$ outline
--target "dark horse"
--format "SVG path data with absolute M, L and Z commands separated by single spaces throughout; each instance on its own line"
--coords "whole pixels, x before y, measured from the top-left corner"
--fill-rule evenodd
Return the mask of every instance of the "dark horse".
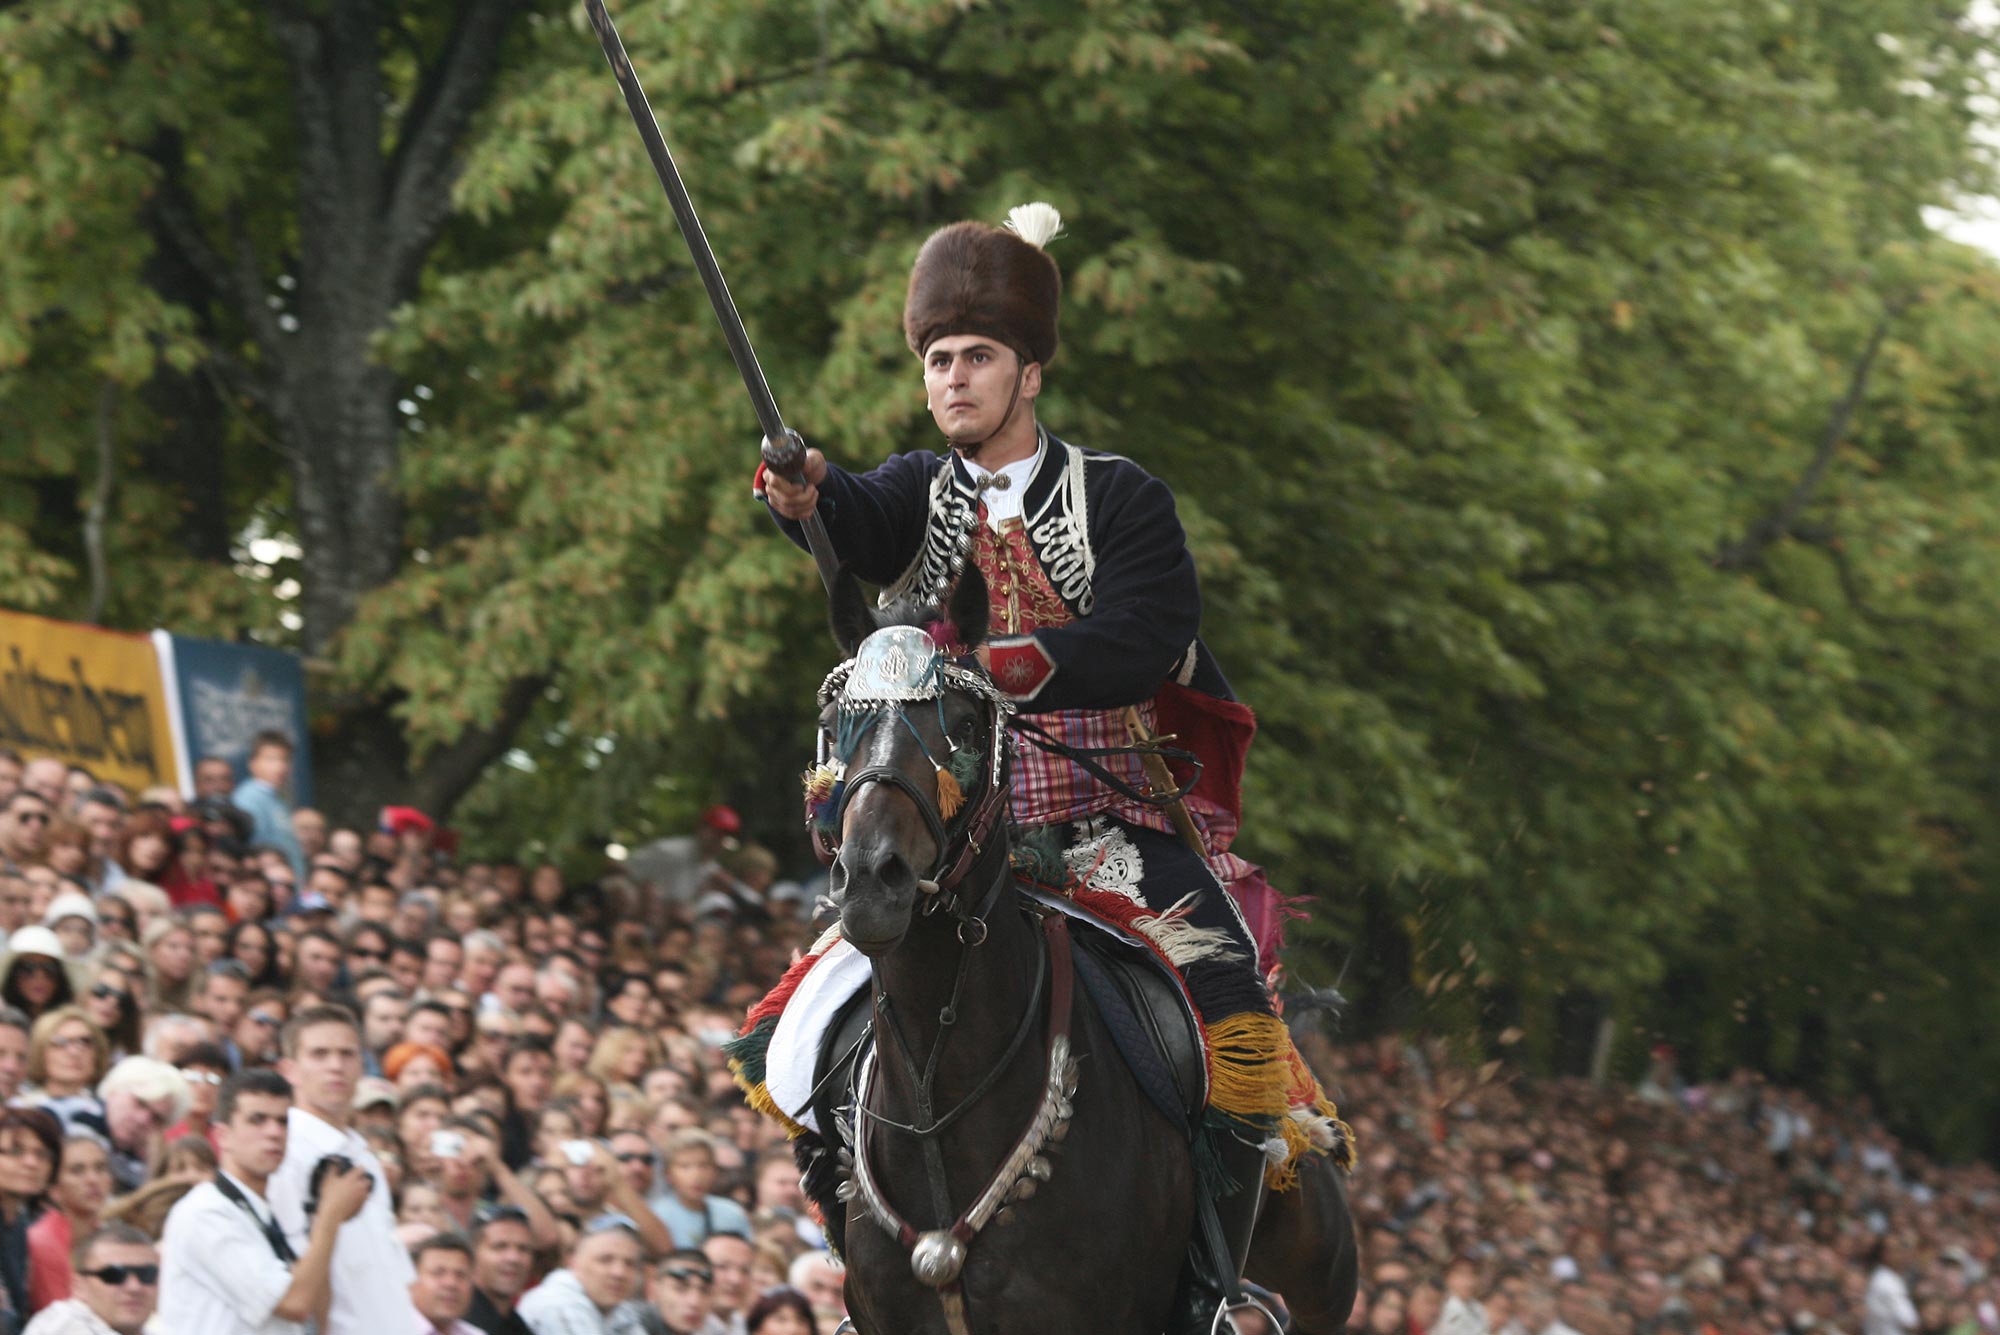
M 861 1335 L 1161 1335 L 1183 1266 L 1197 1205 L 1189 1139 L 1144 1097 L 1085 993 L 1075 993 L 1069 1035 L 1075 1065 L 1052 1069 L 1049 1009 L 1059 971 L 1048 962 L 1043 921 L 1013 891 L 1005 817 L 1006 712 L 981 672 L 949 661 L 934 670 L 935 698 L 847 700 L 851 679 L 836 677 L 822 722 L 829 737 L 845 726 L 849 745 L 830 888 L 846 939 L 873 962 L 876 1055 L 854 1128 L 863 1160 L 845 1215 L 848 1302 Z M 1269 1194 L 1255 1232 L 1248 1277 L 1283 1296 L 1300 1333 L 1318 1335 L 1342 1330 L 1355 1293 L 1356 1248 L 1340 1172 L 1325 1155 L 1305 1155 L 1298 1189 Z M 968 652 L 986 636 L 988 595 L 976 571 L 967 570 L 948 610 L 876 614 L 850 578 L 834 593 L 834 635 L 851 660 L 865 639 L 887 625 L 949 628 Z M 988 761 L 966 766 L 962 808 L 936 801 L 944 759 L 963 752 Z M 982 1198 L 1009 1202 L 974 1233 L 961 1218 Z M 960 1245 L 944 1235 L 959 1220 Z

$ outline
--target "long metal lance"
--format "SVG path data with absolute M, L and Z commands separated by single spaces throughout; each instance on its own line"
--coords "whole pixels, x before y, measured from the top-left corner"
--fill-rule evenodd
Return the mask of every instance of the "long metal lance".
M 765 460 L 770 469 L 794 481 L 800 481 L 805 449 L 803 440 L 785 425 L 689 195 L 603 0 L 585 0 L 586 14 L 597 35 L 676 218 L 766 439 Z M 801 525 L 824 585 L 831 591 L 839 565 L 817 510 Z

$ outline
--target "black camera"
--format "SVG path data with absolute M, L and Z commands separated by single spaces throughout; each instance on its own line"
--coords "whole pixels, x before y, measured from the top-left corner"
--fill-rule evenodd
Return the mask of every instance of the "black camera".
M 305 1211 L 308 1216 L 315 1214 L 319 1204 L 323 1182 L 329 1173 L 344 1174 L 355 1166 L 352 1160 L 346 1156 L 338 1154 L 323 1156 L 314 1166 L 310 1175 Z

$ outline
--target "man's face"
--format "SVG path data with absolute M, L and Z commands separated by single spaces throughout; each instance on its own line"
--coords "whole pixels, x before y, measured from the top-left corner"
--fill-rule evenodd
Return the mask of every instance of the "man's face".
M 283 1161 L 286 1142 L 286 1112 L 293 1104 L 271 1093 L 245 1093 L 236 1099 L 236 1108 L 228 1120 L 216 1127 L 216 1139 L 222 1143 L 222 1166 L 234 1175 L 269 1178 Z
M 10 934 L 26 924 L 29 919 L 34 892 L 26 879 L 17 875 L 0 873 L 0 930 Z
M 328 831 L 326 819 L 320 812 L 309 808 L 301 808 L 293 813 L 292 820 L 293 831 L 300 844 L 305 857 L 309 859 L 325 849 Z
M 249 772 L 255 777 L 274 788 L 282 790 L 290 778 L 292 766 L 292 757 L 288 748 L 270 745 L 258 747 L 248 762 Z
M 553 1064 L 550 1055 L 541 1052 L 525 1051 L 512 1055 L 505 1068 L 504 1077 L 519 1110 L 532 1113 L 540 1110 L 546 1101 L 553 1078 Z
M 69 768 L 60 761 L 45 757 L 30 761 L 23 772 L 21 784 L 23 788 L 40 796 L 50 810 L 60 809 L 65 799 Z
M 716 1175 L 716 1167 L 713 1157 L 703 1149 L 682 1150 L 673 1156 L 668 1165 L 668 1180 L 673 1190 L 685 1201 L 691 1202 L 705 1197 L 714 1183 Z
M 534 974 L 529 965 L 517 963 L 508 965 L 501 969 L 495 983 L 494 992 L 504 1007 L 517 1013 L 527 1007 L 534 999 Z
M 750 1295 L 750 1275 L 754 1251 L 748 1240 L 733 1234 L 711 1234 L 702 1245 L 702 1250 L 709 1260 L 715 1278 L 710 1295 L 712 1309 L 719 1314 L 732 1314 L 740 1312 L 747 1306 Z
M 25 1074 L 29 1042 L 27 1034 L 10 1025 L 0 1025 L 0 1099 L 13 1099 Z
M 91 801 L 83 804 L 79 814 L 80 821 L 89 835 L 92 854 L 99 857 L 110 857 L 116 854 L 123 822 L 123 813 L 117 806 L 103 802 Z
M 225 974 L 209 974 L 205 978 L 197 1004 L 198 1011 L 212 1022 L 220 1034 L 233 1032 L 242 1014 L 248 988 L 244 980 Z
M 210 758 L 199 762 L 194 773 L 197 798 L 226 798 L 230 796 L 235 782 L 232 766 L 225 760 Z
M 19 789 L 24 768 L 23 763 L 10 756 L 0 756 L 0 802 L 3 802 Z
M 316 1113 L 349 1109 L 363 1067 L 359 1036 L 344 1023 L 322 1023 L 306 1028 L 297 1035 L 296 1055 L 283 1061 L 282 1071 L 296 1088 L 298 1103 Z
M 469 1306 L 472 1294 L 472 1271 L 469 1259 L 459 1252 L 440 1248 L 423 1253 L 416 1267 L 416 1277 L 410 1291 L 413 1302 L 420 1314 L 437 1326 L 447 1326 L 463 1317 Z
M 636 1026 L 643 1024 L 647 1006 L 651 999 L 651 985 L 643 979 L 629 976 L 621 985 L 618 994 L 607 1003 L 606 1010 L 623 1023 Z
M 533 1262 L 532 1236 L 526 1222 L 507 1219 L 493 1221 L 483 1229 L 476 1250 L 474 1276 L 477 1287 L 493 1298 L 505 1302 L 517 1297 L 526 1286 Z
M 426 1009 L 412 1012 L 405 1026 L 404 1035 L 405 1039 L 412 1042 L 428 1044 L 447 1052 L 451 1050 L 450 1020 L 448 1016 L 437 1011 Z
M 417 949 L 399 945 L 392 948 L 388 964 L 389 971 L 400 989 L 413 993 L 421 986 L 424 958 Z
M 76 1273 L 77 1296 L 108 1326 L 122 1335 L 137 1335 L 154 1312 L 158 1296 L 158 1254 L 151 1245 L 106 1241 L 95 1244 Z
M 397 892 L 391 887 L 380 885 L 366 885 L 361 889 L 356 910 L 357 917 L 364 921 L 387 927 L 393 920 L 398 898 Z
M 220 958 L 225 949 L 228 923 L 226 916 L 218 912 L 206 912 L 191 916 L 189 926 L 194 937 L 199 959 L 204 966 Z
M 712 1276 L 706 1268 L 695 1265 L 691 1260 L 670 1260 L 660 1265 L 653 1275 L 648 1294 L 670 1330 L 676 1332 L 694 1332 L 705 1322 L 709 1314 Z
M 380 1053 L 385 1051 L 402 1037 L 409 1007 L 407 1002 L 391 994 L 378 992 L 370 1000 L 365 1011 L 364 1028 L 364 1040 L 369 1050 Z
M 422 986 L 430 992 L 439 992 L 449 988 L 457 981 L 463 958 L 463 946 L 458 942 L 439 937 L 428 944 L 421 980 Z
M 269 1061 L 274 1054 L 284 1018 L 282 1006 L 268 1000 L 247 1009 L 234 1029 L 232 1036 L 244 1058 L 246 1064 Z
M 10 854 L 17 858 L 40 858 L 45 854 L 47 832 L 51 821 L 52 805 L 40 796 L 31 794 L 17 795 L 0 820 L 0 837 Z
M 652 1146 L 643 1135 L 632 1131 L 617 1132 L 610 1139 L 610 1150 L 618 1162 L 620 1174 L 631 1188 L 643 1197 L 653 1192 L 655 1156 Z
M 938 428 L 950 439 L 985 440 L 1007 422 L 1010 409 L 1019 412 L 1029 409 L 1040 390 L 1040 364 L 1030 363 L 1023 367 L 1017 354 L 985 335 L 963 334 L 938 339 L 925 351 L 924 376 L 929 408 Z
M 299 943 L 297 966 L 302 982 L 310 989 L 323 993 L 333 986 L 338 976 L 340 965 L 339 949 L 329 941 L 309 938 Z
M 641 1274 L 641 1252 L 639 1240 L 631 1231 L 621 1228 L 611 1228 L 579 1240 L 572 1252 L 571 1267 L 586 1294 L 599 1309 L 607 1311 L 634 1296 Z
M 105 1100 L 106 1118 L 112 1141 L 121 1148 L 134 1152 L 143 1152 L 149 1138 L 167 1127 L 173 1108 L 173 1100 L 164 1096 L 151 1100 L 142 1100 L 128 1090 L 114 1090 Z

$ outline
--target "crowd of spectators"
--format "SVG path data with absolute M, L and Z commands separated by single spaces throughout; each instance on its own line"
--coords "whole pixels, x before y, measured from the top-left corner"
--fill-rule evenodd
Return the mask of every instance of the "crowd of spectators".
M 735 813 L 713 807 L 694 836 L 651 844 L 632 858 L 646 872 L 572 887 L 558 868 L 450 856 L 424 813 L 389 807 L 373 829 L 342 828 L 287 802 L 292 748 L 269 733 L 238 768 L 212 757 L 195 767 L 195 792 L 125 792 L 63 762 L 0 751 L 0 1310 L 0 1333 L 299 1331 L 312 1321 L 327 1335 L 637 1335 L 830 1335 L 843 1316 L 841 1275 L 807 1209 L 782 1131 L 744 1106 L 719 1047 L 813 934 L 806 893 L 774 882 L 776 858 L 739 840 Z
M 267 734 L 242 768 L 204 759 L 192 794 L 121 791 L 59 761 L 0 756 L 0 1335 L 179 1335 L 317 1328 L 329 1335 L 831 1335 L 842 1316 L 842 1279 L 810 1214 L 780 1131 L 745 1107 L 720 1053 L 746 1012 L 813 937 L 812 901 L 721 807 L 709 809 L 695 834 L 636 849 L 622 872 L 573 888 L 557 867 L 453 856 L 423 813 L 389 807 L 372 829 L 343 828 L 286 802 L 291 748 Z M 1356 1132 L 1361 1157 L 1350 1187 L 1365 1259 L 1351 1330 L 1387 1335 L 2000 1335 L 2000 1179 L 1986 1166 L 1940 1167 L 1905 1149 L 1857 1108 L 1824 1108 L 1744 1074 L 1716 1087 L 1684 1087 L 1666 1053 L 1637 1091 L 1522 1079 L 1445 1062 L 1435 1046 L 1387 1040 L 1307 1049 Z
M 2000 1178 L 1988 1164 L 1941 1166 L 1903 1146 L 1861 1104 L 1829 1108 L 1743 1071 L 1716 1085 L 1684 1085 L 1669 1048 L 1655 1050 L 1652 1071 L 1636 1090 L 1572 1081 L 1517 1081 L 1497 1068 L 1453 1065 L 1436 1045 L 1386 1039 L 1311 1052 L 1356 1133 L 1360 1154 L 1351 1195 L 1363 1245 L 1362 1288 L 1349 1329 L 1377 1335 L 1990 1335 L 2000 1330 Z

